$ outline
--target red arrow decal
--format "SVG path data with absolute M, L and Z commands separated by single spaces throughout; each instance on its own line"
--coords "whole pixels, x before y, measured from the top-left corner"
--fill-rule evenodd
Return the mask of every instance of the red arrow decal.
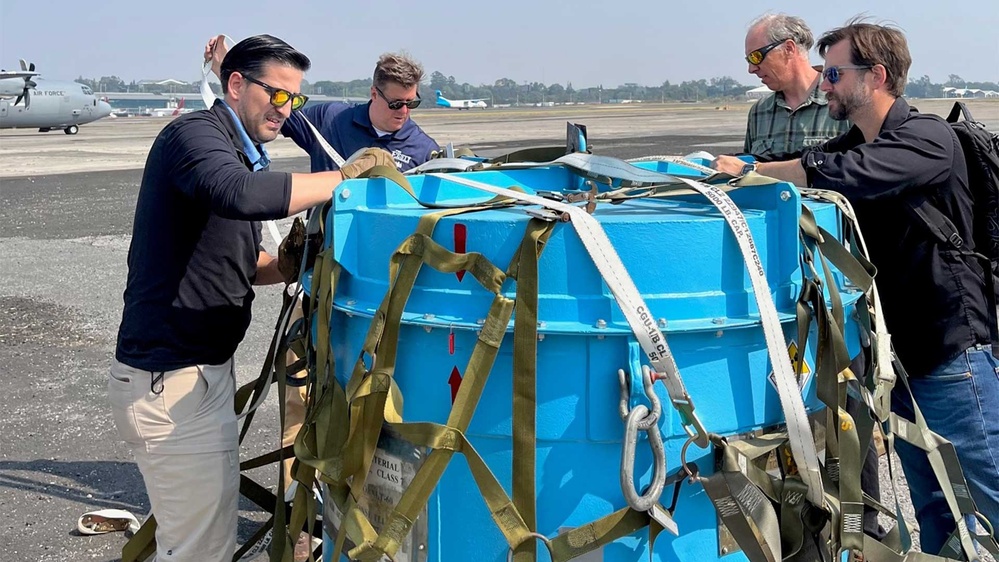
M 448 381 L 451 391 L 451 399 L 453 405 L 454 403 L 459 389 L 463 379 L 456 365 L 452 370 L 450 375 Z
M 462 254 L 466 253 L 467 229 L 466 225 L 461 223 L 456 223 L 453 230 L 454 238 L 454 249 L 455 253 Z M 455 273 L 460 283 L 465 275 L 465 270 L 460 270 Z

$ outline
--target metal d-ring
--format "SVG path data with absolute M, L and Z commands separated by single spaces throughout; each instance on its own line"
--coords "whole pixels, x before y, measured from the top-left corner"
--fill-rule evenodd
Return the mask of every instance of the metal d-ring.
M 550 539 L 542 534 L 535 532 L 530 532 L 529 536 L 535 539 L 542 541 L 549 553 L 550 557 L 554 558 L 554 554 L 552 545 Z M 508 547 L 507 562 L 512 562 L 514 551 L 514 547 Z M 521 543 L 516 546 L 519 547 L 522 543 Z

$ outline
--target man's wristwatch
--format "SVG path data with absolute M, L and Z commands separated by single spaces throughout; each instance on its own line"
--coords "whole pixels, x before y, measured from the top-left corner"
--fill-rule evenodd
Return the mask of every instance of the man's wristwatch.
M 758 162 L 751 162 L 753 163 L 748 163 L 744 165 L 740 173 L 743 176 L 756 171 L 758 166 Z

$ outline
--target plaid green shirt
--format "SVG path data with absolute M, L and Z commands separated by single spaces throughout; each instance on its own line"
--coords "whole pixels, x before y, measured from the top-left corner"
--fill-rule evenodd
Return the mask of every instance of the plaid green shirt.
M 829 116 L 826 97 L 817 83 L 810 95 L 802 105 L 793 110 L 787 104 L 782 92 L 777 92 L 759 100 L 749 111 L 747 131 L 744 146 L 744 152 L 766 160 L 780 160 L 805 148 L 816 145 L 847 132 L 852 127 L 848 121 L 836 121 Z

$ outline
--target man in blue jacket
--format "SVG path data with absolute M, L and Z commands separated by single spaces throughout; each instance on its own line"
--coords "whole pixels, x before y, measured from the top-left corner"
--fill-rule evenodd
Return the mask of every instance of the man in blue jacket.
M 345 158 L 358 150 L 368 147 L 382 148 L 391 153 L 400 171 L 406 171 L 429 160 L 432 151 L 438 150 L 438 144 L 410 118 L 411 110 L 419 106 L 421 101 L 418 89 L 424 75 L 422 65 L 402 54 L 386 53 L 381 56 L 376 64 L 368 103 L 353 106 L 343 102 L 333 102 L 309 105 L 301 111 L 318 129 L 326 140 Z M 283 125 L 282 132 L 310 154 L 313 171 L 338 169 L 319 145 L 302 117 L 296 114 Z
M 235 370 L 232 357 L 250 324 L 253 286 L 282 282 L 276 259 L 261 248 L 261 221 L 286 217 L 327 201 L 336 185 L 372 167 L 393 161 L 387 152 L 374 149 L 338 171 L 309 174 L 271 173 L 264 144 L 276 138 L 287 117 L 308 98 L 299 93 L 304 71 L 311 65 L 307 57 L 276 37 L 263 35 L 248 38 L 236 45 L 220 67 L 224 97 L 208 109 L 181 116 L 162 129 L 150 149 L 139 190 L 130 247 L 122 318 L 108 383 L 110 405 L 118 433 L 132 451 L 143 478 L 156 520 L 157 561 L 166 562 L 229 562 L 235 550 L 239 480 L 237 422 L 234 410 Z

